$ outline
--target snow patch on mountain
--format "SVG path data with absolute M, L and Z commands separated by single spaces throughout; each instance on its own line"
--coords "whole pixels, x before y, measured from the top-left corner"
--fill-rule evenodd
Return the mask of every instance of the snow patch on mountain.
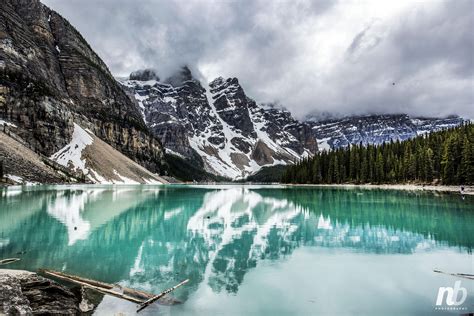
M 328 142 L 331 138 L 332 137 L 324 137 L 326 138 L 318 139 L 317 138 L 318 146 L 320 149 L 321 150 L 325 150 L 327 151 L 331 149 L 331 147 Z
M 0 119 L 0 125 L 4 125 L 13 127 L 17 127 L 15 124 L 8 122 L 2 119 Z
M 65 167 L 69 168 L 74 171 L 79 171 L 90 181 L 94 183 L 107 184 L 138 184 L 142 183 L 151 184 L 164 183 L 165 181 L 158 176 L 150 172 L 116 150 L 98 138 L 89 129 L 84 129 L 74 122 L 74 129 L 71 142 L 51 156 L 50 159 Z M 119 171 L 113 168 L 121 169 Z
M 86 169 L 86 163 L 85 159 L 82 159 L 82 153 L 85 148 L 93 143 L 93 139 L 91 135 L 74 122 L 74 130 L 71 142 L 63 148 L 49 158 L 66 167 L 71 163 L 74 169 L 78 169 L 85 173 Z

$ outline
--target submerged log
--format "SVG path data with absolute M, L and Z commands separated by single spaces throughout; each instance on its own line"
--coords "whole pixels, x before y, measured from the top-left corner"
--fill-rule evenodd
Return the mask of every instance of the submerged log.
M 20 258 L 6 258 L 8 259 L 4 259 L 0 260 L 0 265 L 3 265 L 12 263 L 20 260 Z
M 440 270 L 434 269 L 433 271 L 436 273 L 440 273 L 442 274 L 449 275 L 457 277 L 462 278 L 473 280 L 474 280 L 474 276 L 473 274 L 459 273 L 454 273 L 444 272 Z
M 113 289 L 117 287 L 117 285 L 107 283 L 71 275 L 64 273 L 52 270 L 44 269 L 40 269 L 39 272 L 56 278 L 95 290 L 99 292 L 117 297 L 123 299 L 127 300 L 134 303 L 141 304 L 146 300 L 153 298 L 155 295 L 147 292 L 119 286 L 123 292 L 121 293 Z M 180 304 L 180 301 L 170 297 L 162 297 L 158 302 L 159 304 L 164 305 L 173 305 Z
M 46 274 L 50 274 L 54 276 L 66 278 L 76 281 L 87 283 L 91 285 L 103 288 L 109 289 L 113 289 L 114 285 L 90 279 L 80 277 L 73 275 L 67 274 L 62 272 L 46 269 L 39 269 L 39 271 Z
M 137 309 L 137 313 L 139 312 L 153 303 L 157 301 L 164 296 L 169 293 L 173 291 L 183 285 L 189 282 L 189 279 L 186 279 L 173 287 L 166 290 L 157 295 L 142 303 L 138 310 Z
M 113 290 L 107 286 L 100 286 L 101 282 L 95 281 L 91 283 L 84 281 L 78 280 L 78 277 L 71 278 L 71 276 L 60 272 L 49 270 L 44 269 L 40 269 L 39 272 L 62 280 L 80 285 L 100 292 L 106 294 L 120 298 L 139 304 L 143 301 L 139 299 L 125 294 L 123 294 Z

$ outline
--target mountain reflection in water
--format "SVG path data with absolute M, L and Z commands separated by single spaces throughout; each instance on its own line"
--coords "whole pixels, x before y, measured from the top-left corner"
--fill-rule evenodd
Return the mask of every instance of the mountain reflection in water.
M 95 186 L 44 187 L 0 190 L 0 257 L 11 257 L 20 252 L 26 251 L 21 260 L 10 267 L 32 270 L 45 267 L 154 292 L 187 278 L 191 279 L 191 285 L 181 289 L 178 295 L 184 299 L 201 287 L 208 287 L 214 292 L 237 293 L 247 273 L 262 261 L 283 260 L 299 247 L 349 248 L 357 252 L 377 254 L 408 254 L 442 248 L 451 248 L 470 253 L 474 244 L 472 198 L 463 201 L 456 196 L 416 192 L 322 188 L 298 188 L 243 186 Z

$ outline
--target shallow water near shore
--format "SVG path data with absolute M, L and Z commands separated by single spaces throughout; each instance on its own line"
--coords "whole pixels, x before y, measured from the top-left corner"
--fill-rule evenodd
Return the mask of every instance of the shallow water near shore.
M 143 311 L 141 315 L 359 315 L 406 315 L 460 313 L 474 312 L 474 281 L 436 273 L 432 269 L 450 272 L 474 274 L 474 197 L 416 191 L 407 191 L 349 188 L 227 185 L 219 186 L 193 186 L 177 185 L 145 186 L 80 185 L 74 186 L 41 186 L 0 189 L 0 258 L 20 257 L 21 261 L 8 265 L 9 269 L 33 270 L 46 268 L 156 293 L 189 277 L 190 283 L 172 294 L 185 304 L 170 307 L 154 305 Z M 435 306 L 439 287 L 453 287 L 458 280 L 468 293 L 465 302 L 452 311 L 441 309 L 447 305 Z M 117 313 L 134 314 L 136 305 L 106 295 L 96 311 L 97 316 Z

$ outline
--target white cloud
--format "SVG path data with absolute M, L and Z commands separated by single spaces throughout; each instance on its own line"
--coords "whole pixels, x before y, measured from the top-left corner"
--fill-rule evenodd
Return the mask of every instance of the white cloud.
M 342 115 L 350 114 L 407 112 L 414 115 L 437 116 L 455 113 L 474 118 L 473 54 L 474 2 L 469 0 L 446 1 L 383 1 L 379 0 L 349 1 L 217 1 L 157 1 L 107 0 L 98 2 L 91 0 L 44 0 L 46 4 L 57 10 L 73 23 L 103 58 L 115 75 L 126 75 L 137 68 L 154 67 L 163 78 L 185 63 L 209 80 L 219 76 L 238 77 L 248 95 L 260 102 L 277 101 L 300 117 L 312 112 L 327 112 Z

